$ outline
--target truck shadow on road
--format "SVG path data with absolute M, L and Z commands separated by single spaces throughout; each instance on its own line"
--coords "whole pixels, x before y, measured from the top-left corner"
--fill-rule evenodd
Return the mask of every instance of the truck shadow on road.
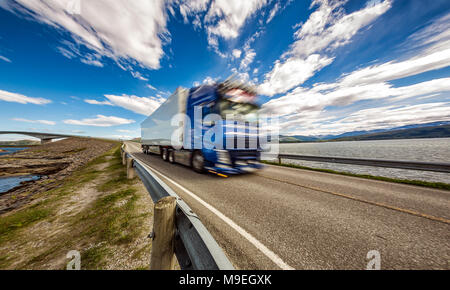
M 153 154 L 135 153 L 136 156 L 142 161 L 156 170 L 170 178 L 179 179 L 194 179 L 198 181 L 204 180 L 221 182 L 222 181 L 230 180 L 247 179 L 255 174 L 249 173 L 236 175 L 222 176 L 206 171 L 203 173 L 198 173 L 194 171 L 191 167 L 181 164 L 177 163 L 172 164 L 161 159 L 160 155 Z

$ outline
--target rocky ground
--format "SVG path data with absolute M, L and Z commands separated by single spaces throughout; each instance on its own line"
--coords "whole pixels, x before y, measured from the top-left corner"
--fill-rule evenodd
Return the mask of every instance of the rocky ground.
M 149 269 L 152 239 L 148 238 L 153 222 L 153 203 L 145 187 L 139 178 L 127 179 L 126 169 L 122 164 L 119 146 L 117 142 L 111 149 L 94 158 L 62 180 L 52 189 L 39 192 L 32 197 L 29 202 L 19 208 L 0 215 L 0 269 L 65 269 L 70 266 L 74 252 L 80 255 L 80 269 Z M 97 143 L 93 140 L 70 140 L 65 142 L 67 146 L 52 144 L 63 156 L 73 148 L 87 148 L 71 155 L 85 154 L 62 158 L 73 161 L 58 173 L 53 174 L 50 178 L 60 177 L 77 164 L 84 162 L 102 146 L 111 147 L 108 143 Z M 75 143 L 79 145 L 72 147 L 69 143 Z M 49 156 L 58 157 L 57 153 Z M 49 147 L 43 146 L 40 150 Z
M 38 175 L 42 178 L 37 181 L 26 182 L 19 187 L 5 193 L 0 193 L 0 215 L 17 208 L 29 202 L 35 194 L 47 191 L 57 187 L 60 182 L 74 171 L 87 163 L 94 158 L 111 149 L 116 144 L 113 142 L 87 138 L 69 138 L 63 140 L 46 144 L 8 155 L 0 156 L 0 177 L 28 175 Z

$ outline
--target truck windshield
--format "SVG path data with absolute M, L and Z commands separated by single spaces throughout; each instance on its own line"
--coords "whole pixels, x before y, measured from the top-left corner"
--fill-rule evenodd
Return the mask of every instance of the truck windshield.
M 232 115 L 233 120 L 244 119 L 241 121 L 255 122 L 257 121 L 259 108 L 257 105 L 248 103 L 240 103 L 234 102 L 224 99 L 223 99 L 218 102 L 219 107 L 219 111 L 222 118 L 225 120 L 227 119 L 227 115 Z

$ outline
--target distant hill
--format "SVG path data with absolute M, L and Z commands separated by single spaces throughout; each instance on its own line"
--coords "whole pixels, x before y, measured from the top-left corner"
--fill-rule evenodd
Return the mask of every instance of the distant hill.
M 39 145 L 41 144 L 40 141 L 32 140 L 26 140 L 8 141 L 1 141 L 0 139 L 0 146 L 26 146 Z
M 320 140 L 319 138 L 312 136 L 305 136 L 297 135 L 295 136 L 280 136 L 280 142 L 283 143 L 288 143 L 305 142 L 311 142 Z
M 450 125 L 442 125 L 440 126 L 436 126 L 424 127 L 405 129 L 374 133 L 356 136 L 348 137 L 344 137 L 331 140 L 333 141 L 351 141 L 374 140 L 399 139 L 427 138 L 437 138 L 450 137 Z
M 410 129 L 429 128 L 434 128 L 448 126 L 450 125 L 450 121 L 438 121 L 440 122 L 435 122 L 420 124 L 414 124 L 403 126 L 386 129 L 380 129 L 361 131 L 353 131 L 335 135 L 304 136 L 300 135 L 286 136 L 280 136 L 280 143 L 288 143 L 309 142 L 330 141 L 339 140 L 337 141 L 350 140 L 360 140 L 359 137 L 367 138 L 365 136 L 371 136 L 366 140 L 385 139 L 392 139 L 385 136 L 392 136 L 388 133 L 401 131 Z M 450 137 L 446 135 L 446 133 L 439 129 L 440 133 L 434 132 L 433 134 L 427 133 L 422 137 L 420 137 L 421 132 L 428 132 L 427 130 L 423 131 L 420 130 L 415 133 L 409 133 L 412 134 L 418 134 L 417 137 L 405 137 L 407 136 L 393 138 L 395 139 L 406 138 L 436 138 L 433 136 L 440 137 Z M 388 135 L 382 134 L 384 133 Z

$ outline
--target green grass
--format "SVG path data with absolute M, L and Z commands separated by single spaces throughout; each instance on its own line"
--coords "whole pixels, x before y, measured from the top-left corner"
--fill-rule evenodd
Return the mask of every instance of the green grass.
M 84 229 L 79 234 L 81 239 L 101 241 L 104 243 L 86 251 L 82 252 L 82 265 L 83 269 L 98 269 L 103 266 L 110 250 L 110 246 L 129 244 L 138 237 L 142 230 L 141 224 L 143 220 L 144 216 L 134 214 L 138 199 L 137 191 L 134 187 L 130 187 L 105 196 L 97 200 L 92 207 L 80 213 L 75 220 L 75 224 L 83 224 Z
M 9 256 L 7 255 L 3 255 L 5 256 L 0 256 L 0 269 L 3 269 L 7 267 L 10 263 L 11 262 Z
M 118 247 L 126 247 L 134 242 L 145 230 L 142 225 L 151 213 L 147 212 L 139 212 L 140 206 L 140 196 L 137 189 L 131 185 L 136 181 L 127 179 L 125 169 L 121 163 L 120 146 L 115 146 L 114 148 L 91 161 L 82 168 L 76 171 L 62 181 L 57 181 L 59 186 L 49 191 L 35 195 L 40 201 L 33 205 L 25 207 L 15 212 L 0 218 L 0 247 L 5 246 L 10 242 L 18 243 L 27 234 L 26 228 L 40 221 L 52 222 L 57 219 L 56 213 L 67 200 L 67 196 L 78 191 L 89 182 L 101 176 L 103 181 L 94 188 L 101 193 L 99 197 L 80 212 L 72 216 L 68 216 L 62 220 L 70 228 L 70 232 L 50 239 L 51 246 L 38 251 L 34 249 L 17 246 L 19 250 L 12 256 L 6 253 L 0 254 L 0 268 L 11 267 L 11 263 L 17 259 L 17 255 L 27 256 L 24 261 L 14 267 L 30 269 L 39 268 L 43 265 L 64 255 L 67 249 L 79 249 L 81 254 L 81 265 L 83 269 L 99 269 L 104 268 L 111 256 Z M 132 254 L 136 258 L 140 257 L 147 252 L 149 246 L 145 246 Z M 108 163 L 104 170 L 99 170 L 97 165 Z M 28 244 L 25 238 L 23 245 Z
M 81 265 L 82 269 L 90 269 L 88 270 L 97 269 L 101 269 L 102 267 L 105 263 L 106 258 L 110 252 L 108 249 L 100 246 L 96 246 L 89 249 L 85 251 L 81 254 L 81 261 L 82 261 Z
M 335 174 L 356 177 L 368 179 L 378 180 L 396 183 L 400 183 L 404 184 L 420 186 L 425 187 L 434 188 L 446 190 L 450 190 L 450 184 L 438 182 L 430 182 L 418 180 L 411 180 L 391 178 L 386 177 L 369 175 L 363 174 L 357 174 L 346 172 L 342 172 L 329 169 L 323 169 L 307 167 L 299 165 L 293 164 L 284 163 L 280 164 L 277 162 L 266 161 L 262 161 L 262 163 L 279 166 L 294 168 L 315 171 Z
M 0 218 L 0 243 L 11 238 L 17 230 L 28 226 L 36 222 L 44 219 L 51 215 L 52 211 L 51 209 L 47 208 L 42 204 L 38 204 L 34 206 L 18 212 L 14 214 Z

